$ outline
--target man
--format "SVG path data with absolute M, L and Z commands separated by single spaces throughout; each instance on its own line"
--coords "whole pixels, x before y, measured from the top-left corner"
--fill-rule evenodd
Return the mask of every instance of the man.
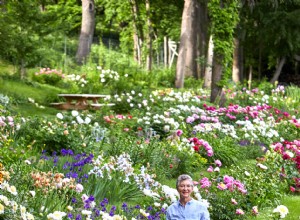
M 207 209 L 207 208 L 202 202 L 195 200 L 190 196 L 193 191 L 193 187 L 194 187 L 192 178 L 188 175 L 184 174 L 178 177 L 176 184 L 177 191 L 179 192 L 180 198 L 178 201 L 170 205 L 167 210 L 166 213 L 167 220 L 210 220 L 209 213 Z

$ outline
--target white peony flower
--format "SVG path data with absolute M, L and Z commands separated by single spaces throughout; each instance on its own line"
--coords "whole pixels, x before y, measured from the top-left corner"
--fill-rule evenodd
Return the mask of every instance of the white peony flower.
M 74 110 L 73 109 L 71 113 L 73 117 L 77 117 L 79 115 L 78 111 Z
M 286 216 L 289 212 L 287 207 L 283 205 L 280 205 L 276 207 L 273 211 L 273 213 L 278 213 L 280 214 L 280 218 L 285 218 Z
M 64 118 L 62 113 L 57 113 L 56 117 L 62 120 Z

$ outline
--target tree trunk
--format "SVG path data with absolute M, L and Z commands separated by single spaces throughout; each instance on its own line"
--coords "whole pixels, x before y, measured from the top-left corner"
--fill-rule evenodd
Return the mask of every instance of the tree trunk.
M 164 67 L 167 68 L 169 64 L 169 47 L 168 43 L 169 39 L 166 35 L 164 38 Z
M 209 43 L 207 53 L 207 59 L 206 66 L 205 70 L 204 83 L 203 87 L 206 88 L 211 88 L 212 76 L 213 53 L 214 47 L 212 35 L 211 34 L 209 41 Z
M 22 57 L 21 61 L 20 70 L 20 76 L 21 80 L 25 79 L 26 74 L 25 61 Z
M 141 49 L 139 33 L 138 24 L 138 6 L 136 1 L 134 0 L 130 0 L 132 12 L 133 14 L 133 31 L 134 49 L 134 57 L 135 61 L 137 61 L 140 66 L 141 64 Z
M 152 67 L 152 37 L 153 33 L 151 17 L 150 12 L 150 0 L 146 0 L 146 7 L 147 23 L 148 29 L 147 46 L 147 52 L 146 63 L 146 67 L 147 71 L 151 71 Z
M 236 38 L 234 38 L 234 45 L 233 58 L 232 75 L 232 79 L 234 83 L 239 83 L 240 81 L 240 71 L 239 66 L 240 68 L 239 62 L 240 64 L 239 57 L 239 50 L 240 52 L 239 45 L 239 40 Z
M 286 57 L 282 57 L 278 65 L 277 66 L 276 70 L 270 82 L 270 83 L 274 84 L 277 80 L 278 82 L 278 79 L 281 73 L 281 71 L 286 61 Z
M 209 39 L 208 32 L 209 20 L 208 15 L 207 2 L 204 1 L 199 3 L 199 11 L 198 9 L 199 16 L 198 14 L 199 20 L 199 32 L 198 36 L 199 50 L 198 57 L 202 58 L 206 58 L 203 60 L 207 60 L 208 50 L 208 45 Z M 201 63 L 200 62 L 200 67 L 198 68 L 200 73 L 199 74 L 200 78 L 204 78 L 205 76 L 206 66 L 205 62 Z
M 253 70 L 252 65 L 250 65 L 249 70 L 248 85 L 248 90 L 251 90 L 252 86 L 252 80 Z
M 221 104 L 223 102 L 223 98 L 222 87 L 217 84 L 220 82 L 222 75 L 223 67 L 222 63 L 223 59 L 223 56 L 218 54 L 215 54 L 214 52 L 212 71 L 212 78 L 211 93 L 210 102 L 215 103 Z M 218 101 L 217 98 L 220 98 Z
M 241 82 L 243 81 L 245 77 L 244 76 L 244 58 L 245 60 L 244 55 L 244 46 L 240 44 L 239 58 L 240 64 L 239 62 L 240 72 L 240 78 Z
M 175 86 L 178 88 L 183 88 L 184 84 L 184 76 L 193 76 L 197 69 L 197 64 L 196 60 L 197 52 L 197 25 L 197 10 L 196 8 L 198 4 L 196 0 L 185 0 L 182 18 L 180 42 L 179 51 L 176 69 L 176 77 Z
M 79 64 L 83 64 L 86 60 L 90 52 L 92 42 L 93 38 L 95 23 L 95 9 L 94 0 L 82 0 L 82 18 L 81 31 L 80 35 L 78 48 L 76 56 L 76 59 Z
M 259 49 L 259 53 L 258 66 L 258 80 L 261 80 L 262 76 L 261 78 L 262 74 L 262 49 L 263 51 L 262 46 L 260 43 Z

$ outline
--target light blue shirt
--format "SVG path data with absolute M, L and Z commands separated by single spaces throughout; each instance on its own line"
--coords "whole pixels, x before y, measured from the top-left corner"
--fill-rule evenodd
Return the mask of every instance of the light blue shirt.
M 192 199 L 192 200 L 187 203 L 186 203 L 185 207 L 181 205 L 182 204 L 178 201 L 169 206 L 166 211 L 166 219 L 169 220 L 210 220 L 209 213 L 206 207 L 202 202 Z

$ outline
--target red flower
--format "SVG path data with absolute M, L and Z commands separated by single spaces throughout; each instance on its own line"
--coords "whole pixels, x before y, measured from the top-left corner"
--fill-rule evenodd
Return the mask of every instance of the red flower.
M 290 185 L 290 190 L 291 192 L 295 192 L 295 188 L 291 186 Z
M 170 164 L 170 166 L 168 166 L 172 169 L 173 168 L 173 164 Z
M 194 150 L 198 152 L 199 151 L 199 147 L 200 146 L 196 145 L 192 147 L 194 148 Z

